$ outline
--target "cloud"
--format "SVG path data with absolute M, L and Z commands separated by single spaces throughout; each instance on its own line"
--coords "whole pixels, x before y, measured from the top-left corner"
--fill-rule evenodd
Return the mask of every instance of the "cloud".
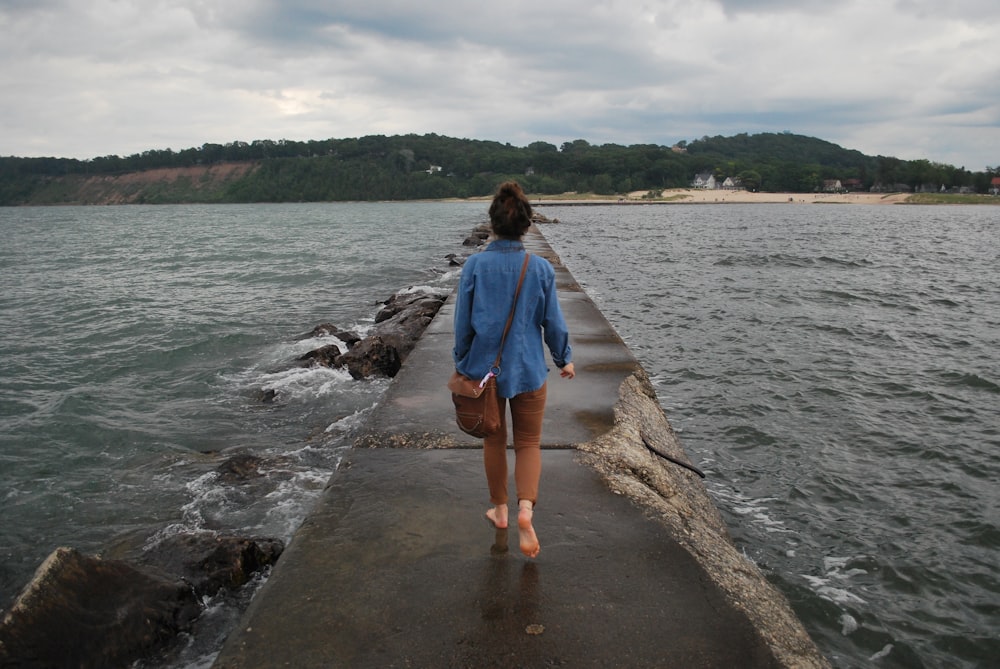
M 1000 146 L 995 40 L 1000 18 L 986 0 L 960 0 L 945 7 L 922 0 L 845 0 L 836 4 L 811 0 L 723 0 L 695 3 L 676 0 L 512 1 L 498 6 L 462 0 L 416 5 L 408 1 L 232 0 L 0 0 L 0 83 L 6 95 L 0 110 L 0 154 L 89 157 L 239 140 L 301 139 L 423 132 L 525 144 L 537 140 L 668 144 L 705 135 L 784 130 L 815 136 L 869 153 L 949 162 L 977 169 L 1000 162 L 989 147 Z

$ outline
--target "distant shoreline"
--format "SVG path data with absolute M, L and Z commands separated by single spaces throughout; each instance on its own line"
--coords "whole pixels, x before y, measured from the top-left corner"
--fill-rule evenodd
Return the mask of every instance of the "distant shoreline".
M 833 204 L 861 204 L 872 205 L 905 204 L 912 195 L 908 193 L 869 193 L 861 192 L 839 193 L 787 193 L 751 192 L 739 190 L 667 189 L 657 198 L 643 198 L 649 191 L 639 191 L 618 197 L 600 197 L 581 194 L 578 198 L 571 194 L 560 196 L 529 196 L 533 206 L 585 206 L 618 204 L 633 205 L 691 204 L 752 203 Z M 996 203 L 1000 205 L 1000 198 L 996 198 Z

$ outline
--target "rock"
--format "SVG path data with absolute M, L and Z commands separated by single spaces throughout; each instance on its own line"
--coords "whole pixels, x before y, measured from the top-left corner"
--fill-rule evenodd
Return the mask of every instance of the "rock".
M 329 336 L 335 336 L 349 348 L 360 341 L 361 337 L 355 333 L 350 331 L 340 329 L 336 325 L 329 323 L 324 323 L 317 326 L 310 332 L 297 338 L 300 340 Z
M 219 536 L 209 533 L 175 535 L 168 537 L 145 551 L 138 558 L 139 563 L 184 580 L 201 596 L 216 594 L 221 589 L 236 589 L 248 582 L 255 574 L 275 564 L 286 546 L 281 540 L 272 538 L 251 538 L 232 536 Z
M 253 575 L 276 563 L 285 547 L 280 539 L 225 536 L 204 533 L 173 535 L 146 549 L 133 548 L 123 560 L 84 555 L 72 548 L 58 548 L 46 560 L 0 623 L 0 667 L 127 667 L 164 649 L 174 642 L 179 633 L 189 632 L 202 609 L 201 597 L 214 595 L 221 589 L 237 589 L 249 581 Z
M 444 257 L 449 260 L 449 266 L 454 267 L 458 267 L 463 266 L 465 262 L 465 258 L 461 257 L 456 254 L 448 254 Z
M 483 224 L 474 229 L 463 242 L 463 246 L 480 246 L 487 242 L 492 233 L 488 224 Z
M 375 316 L 376 325 L 371 334 L 342 354 L 337 349 L 335 357 L 332 350 L 325 352 L 326 347 L 309 352 L 298 359 L 312 364 L 324 364 L 328 366 L 345 367 L 355 380 L 375 375 L 394 377 L 428 325 L 447 299 L 447 294 L 425 291 L 414 291 L 408 290 L 394 295 L 384 302 L 383 307 Z
M 229 458 L 216 468 L 220 480 L 226 483 L 242 483 L 254 478 L 261 476 L 260 467 L 264 460 L 257 456 L 246 453 L 240 453 Z
M 346 367 L 353 378 L 360 379 L 375 375 L 394 377 L 402 366 L 403 357 L 414 347 L 397 337 L 384 337 L 379 334 L 365 339 L 357 346 L 340 358 L 340 363 Z
M 181 579 L 173 579 L 141 571 L 123 561 L 86 556 L 71 548 L 59 548 L 49 556 L 0 623 L 0 667 L 124 667 L 166 645 L 179 633 L 188 631 L 202 609 L 193 589 Z
M 385 306 L 375 315 L 375 322 L 380 323 L 401 314 L 405 320 L 427 316 L 432 318 L 443 304 L 446 298 L 443 294 L 421 292 L 402 295 L 398 293 L 394 295 L 385 302 Z
M 338 345 L 334 344 L 330 344 L 320 348 L 312 350 L 304 354 L 297 359 L 300 362 L 307 363 L 303 366 L 313 366 L 320 365 L 330 367 L 336 367 L 340 358 L 342 353 Z

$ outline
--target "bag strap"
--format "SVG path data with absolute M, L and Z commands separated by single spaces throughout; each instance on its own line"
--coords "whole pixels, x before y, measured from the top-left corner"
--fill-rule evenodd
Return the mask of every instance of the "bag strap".
M 526 250 L 525 256 L 517 286 L 514 295 L 514 299 L 503 333 L 497 357 L 490 371 L 496 370 L 495 375 L 499 375 L 500 371 L 500 362 L 506 339 L 512 324 L 519 295 L 527 271 L 530 255 Z

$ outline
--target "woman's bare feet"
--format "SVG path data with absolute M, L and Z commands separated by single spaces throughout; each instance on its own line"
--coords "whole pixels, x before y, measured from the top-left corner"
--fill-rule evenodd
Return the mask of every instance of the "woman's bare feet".
M 489 509 L 485 514 L 486 518 L 498 529 L 506 529 L 508 526 L 508 513 L 507 504 L 502 505 L 497 505 Z
M 530 558 L 536 558 L 540 551 L 540 545 L 532 525 L 533 509 L 533 504 L 528 501 L 522 501 L 519 505 L 518 523 L 519 539 L 520 549 L 524 555 Z

